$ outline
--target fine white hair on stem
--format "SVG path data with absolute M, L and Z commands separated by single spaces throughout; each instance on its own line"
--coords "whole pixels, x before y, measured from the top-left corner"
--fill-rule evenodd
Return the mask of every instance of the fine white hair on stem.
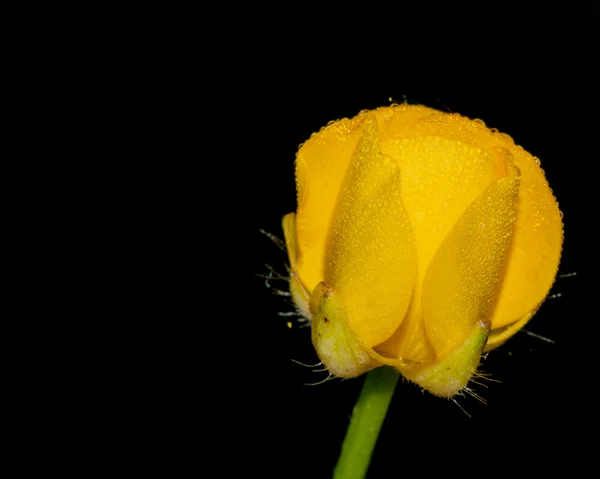
M 574 272 L 570 273 L 562 274 L 558 275 L 558 278 L 567 278 L 577 276 L 577 272 Z
M 303 363 L 293 359 L 291 361 L 302 366 L 309 368 L 316 368 L 324 364 L 321 362 L 311 365 Z M 335 378 L 333 374 L 329 372 L 328 376 L 323 380 L 316 383 L 303 383 L 306 385 L 318 385 L 323 383 L 328 380 Z M 328 369 L 325 367 L 318 369 L 314 369 L 310 372 L 315 373 L 328 372 Z
M 492 382 L 501 383 L 502 381 L 489 377 L 492 375 L 488 373 L 484 373 L 483 371 L 478 371 L 474 372 L 474 377 L 476 377 L 479 379 Z
M 332 373 L 329 373 L 327 377 L 321 381 L 314 383 L 303 383 L 303 385 L 310 386 L 315 386 L 319 385 L 336 378 Z
M 287 297 L 291 296 L 290 292 L 282 290 L 276 289 L 272 289 L 272 294 L 278 296 L 283 296 Z
M 555 341 L 553 340 L 538 334 L 525 329 L 521 330 L 528 335 L 536 338 L 542 340 L 551 344 L 555 344 Z
M 264 278 L 270 281 L 288 281 L 290 277 L 285 277 L 279 274 L 280 273 L 275 273 L 271 270 L 268 274 L 258 273 L 256 275 L 257 277 Z M 264 266 L 266 266 L 270 268 L 269 264 Z
M 573 272 L 569 273 L 561 274 L 557 275 L 558 280 L 559 279 L 571 278 L 576 276 L 579 274 L 576 272 Z M 557 299 L 562 297 L 563 295 L 562 293 L 558 292 L 550 295 L 545 299 Z
M 273 234 L 262 229 L 258 230 L 266 236 L 278 246 L 278 248 L 285 252 L 287 252 L 286 245 L 285 241 L 284 241 Z
M 302 317 L 302 316 L 299 312 L 295 311 L 289 311 L 285 312 L 278 312 L 278 315 L 284 317 Z
M 286 264 L 286 269 L 289 275 L 285 276 L 278 272 L 271 266 L 269 264 L 265 264 L 265 267 L 269 270 L 269 274 L 257 273 L 256 276 L 258 277 L 265 278 L 265 284 L 267 288 L 271 288 L 270 281 L 279 281 L 288 282 L 290 278 L 289 273 L 289 268 Z
M 437 101 L 447 109 L 449 113 L 453 113 L 453 111 L 443 102 L 438 98 L 436 98 Z
M 476 399 L 483 404 L 486 404 L 487 406 L 487 400 L 486 400 L 478 394 L 472 389 L 467 387 L 464 387 L 462 391 L 464 391 L 471 396 Z
M 308 368 L 312 368 L 320 366 L 323 364 L 322 361 L 319 362 L 313 365 L 306 364 L 296 360 L 292 359 L 290 360 L 295 363 Z
M 470 382 L 471 382 L 478 385 L 483 387 L 488 388 L 488 386 L 472 378 L 471 377 Z
M 458 402 L 455 398 L 450 398 L 461 410 L 465 414 L 470 418 L 472 418 L 472 417 Z M 458 394 L 460 394 L 459 392 Z

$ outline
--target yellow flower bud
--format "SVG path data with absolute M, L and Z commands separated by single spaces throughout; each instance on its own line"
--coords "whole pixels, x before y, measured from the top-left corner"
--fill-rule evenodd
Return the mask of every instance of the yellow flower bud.
M 487 128 L 482 122 L 420 106 L 403 105 L 362 112 L 354 118 L 337 121 L 320 130 L 299 148 L 296 160 L 298 211 L 284 216 L 283 225 L 291 268 L 290 292 L 299 310 L 312 320 L 312 339 L 319 357 L 330 372 L 338 377 L 353 377 L 384 364 L 397 368 L 404 376 L 437 396 L 451 397 L 465 387 L 478 366 L 482 352 L 498 346 L 524 326 L 546 298 L 557 271 L 562 245 L 562 222 L 559 208 L 536 158 L 514 144 L 509 136 Z

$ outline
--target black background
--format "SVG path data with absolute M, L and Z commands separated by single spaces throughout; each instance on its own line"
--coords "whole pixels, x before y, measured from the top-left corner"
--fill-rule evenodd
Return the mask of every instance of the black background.
M 165 468 L 164 477 L 219 477 L 330 478 L 363 378 L 307 386 L 325 377 L 293 362 L 317 363 L 308 328 L 277 313 L 292 311 L 291 305 L 265 285 L 266 264 L 285 274 L 286 255 L 259 230 L 282 237 L 281 217 L 295 209 L 294 157 L 299 144 L 330 121 L 390 103 L 389 97 L 477 118 L 506 133 L 540 160 L 564 214 L 565 238 L 560 274 L 578 273 L 573 277 L 557 280 L 550 294 L 562 295 L 545 303 L 526 329 L 551 342 L 521 332 L 486 358 L 481 367 L 497 381 L 475 388 L 488 404 L 466 397 L 454 402 L 434 397 L 408 382 L 399 383 L 374 454 L 368 478 L 489 474 L 501 470 L 543 474 L 565 465 L 574 477 L 595 463 L 594 436 L 597 430 L 597 305 L 598 127 L 597 22 L 591 8 L 571 4 L 561 10 L 542 7 L 527 19 L 519 8 L 500 18 L 498 4 L 450 17 L 436 7 L 419 15 L 409 14 L 399 2 L 396 13 L 374 5 L 345 6 L 326 19 L 322 10 L 296 3 L 289 11 L 249 3 L 245 8 L 226 5 L 227 13 L 187 12 L 146 20 L 141 10 L 124 22 L 130 39 L 115 37 L 109 23 L 96 38 L 101 45 L 115 41 L 105 66 L 85 46 L 81 57 L 91 61 L 90 84 L 81 81 L 79 58 L 67 58 L 75 73 L 62 86 L 93 119 L 66 111 L 78 128 L 66 128 L 47 111 L 76 156 L 75 184 L 87 191 L 89 184 L 78 168 L 91 165 L 90 177 L 102 183 L 98 191 L 90 190 L 102 213 L 98 219 L 77 194 L 66 193 L 69 206 L 84 203 L 81 215 L 67 221 L 77 230 L 65 243 L 70 253 L 80 241 L 80 216 L 95 223 L 89 236 L 99 242 L 75 257 L 92 276 L 107 269 L 98 288 L 83 275 L 70 275 L 86 293 L 99 293 L 92 301 L 53 280 L 71 301 L 84 300 L 73 327 L 57 331 L 69 347 L 43 337 L 52 354 L 35 359 L 36 368 L 48 368 L 49 387 L 24 372 L 23 381 L 40 388 L 27 394 L 26 411 L 15 416 L 22 434 L 39 442 L 60 467 L 84 465 L 83 476 L 103 468 L 115 471 Z M 29 140 L 45 147 L 38 159 L 50 169 L 59 164 L 63 149 L 49 149 L 34 134 Z M 54 331 L 58 325 L 42 299 L 41 321 Z M 27 462 L 49 468 L 45 458 L 26 447 Z M 60 114 L 65 111 L 61 89 L 49 90 Z M 42 83 L 54 72 L 42 70 L 31 77 Z M 341 17 L 347 9 L 359 15 L 352 24 Z M 51 362 L 56 349 L 64 360 L 57 366 Z M 314 21 L 294 23 L 303 11 Z M 78 36 L 67 36 L 71 45 L 82 43 Z M 15 360 L 30 356 L 25 347 Z M 285 283 L 271 282 L 272 287 L 285 289 Z M 63 189 L 49 178 L 50 189 Z
M 294 310 L 286 298 L 272 294 L 274 288 L 287 289 L 284 282 L 270 281 L 270 290 L 259 275 L 269 273 L 266 263 L 285 276 L 286 255 L 260 229 L 282 238 L 281 216 L 295 209 L 294 158 L 297 146 L 330 120 L 353 116 L 360 110 L 389 104 L 389 96 L 398 102 L 407 101 L 484 120 L 488 126 L 510 134 L 516 142 L 539 158 L 564 215 L 565 234 L 564 249 L 559 274 L 578 273 L 573 277 L 557 279 L 551 293 L 561 296 L 547 301 L 525 329 L 550 341 L 521 332 L 485 359 L 481 368 L 496 380 L 474 388 L 488 403 L 484 405 L 471 397 L 457 397 L 457 402 L 436 398 L 406 381 L 399 383 L 372 460 L 368 478 L 395 477 L 422 470 L 451 472 L 519 467 L 542 472 L 565 462 L 575 469 L 583 462 L 586 443 L 581 433 L 596 416 L 590 373 L 593 350 L 588 346 L 595 320 L 583 303 L 595 281 L 586 270 L 589 211 L 597 204 L 590 189 L 585 166 L 593 162 L 591 150 L 596 128 L 585 119 L 594 105 L 588 96 L 571 95 L 559 90 L 475 94 L 422 96 L 398 88 L 298 96 L 291 93 L 263 95 L 252 110 L 247 162 L 235 181 L 244 197 L 231 213 L 232 226 L 238 237 L 226 243 L 236 261 L 228 284 L 234 284 L 225 309 L 226 325 L 237 340 L 223 339 L 232 369 L 226 387 L 233 399 L 227 402 L 230 429 L 223 436 L 224 445 L 249 458 L 249 468 L 273 477 L 330 477 L 362 379 L 334 380 L 315 386 L 305 385 L 325 379 L 325 373 L 315 373 L 291 360 L 312 364 L 319 362 L 310 343 L 310 328 L 303 328 L 295 319 L 277 315 Z

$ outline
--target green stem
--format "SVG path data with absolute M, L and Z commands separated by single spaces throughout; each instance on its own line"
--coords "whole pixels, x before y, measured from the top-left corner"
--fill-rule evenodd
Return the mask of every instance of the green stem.
M 333 479 L 361 479 L 365 477 L 380 430 L 384 420 L 400 374 L 392 368 L 383 365 L 367 374 L 360 396 L 354 408 L 352 416 L 334 473 Z

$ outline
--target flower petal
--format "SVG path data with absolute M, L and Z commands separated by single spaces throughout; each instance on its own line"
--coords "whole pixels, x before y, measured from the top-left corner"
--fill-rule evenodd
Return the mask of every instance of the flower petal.
M 402 172 L 401 181 L 401 192 L 416 237 L 417 249 L 417 280 L 412 302 L 406 319 L 391 339 L 377 349 L 382 353 L 422 361 L 432 361 L 436 353 L 428 342 L 423 324 L 423 315 L 421 303 L 422 283 L 430 261 L 444 239 L 467 208 L 492 182 L 505 175 L 508 159 L 501 155 L 496 156 L 460 140 L 435 136 L 424 136 L 391 141 L 383 144 L 382 152 L 392 157 L 399 165 Z M 453 122 L 455 118 L 451 117 L 445 121 Z
M 554 281 L 558 268 L 562 246 L 562 217 L 555 199 L 537 160 L 521 148 L 512 146 L 515 162 L 521 173 L 521 182 L 518 198 L 518 211 L 513 239 L 508 255 L 508 261 L 505 274 L 501 283 L 497 300 L 491 319 L 493 330 L 534 315 L 548 293 Z
M 309 309 L 309 302 L 310 296 L 300 279 L 297 273 L 297 259 L 298 253 L 297 248 L 296 217 L 295 213 L 289 213 L 283 217 L 282 224 L 288 257 L 290 261 L 290 293 L 294 302 L 304 317 L 310 320 L 311 316 Z
M 428 136 L 393 141 L 383 144 L 382 152 L 391 156 L 398 164 L 402 172 L 401 185 L 402 196 L 413 227 L 418 245 L 418 260 L 422 278 L 429 262 L 446 236 L 471 203 L 495 180 L 505 175 L 497 168 L 494 157 L 485 151 L 457 140 L 433 136 Z
M 318 283 L 324 279 L 324 263 L 325 247 L 332 214 L 340 188 L 353 152 L 362 133 L 362 125 L 366 116 L 360 115 L 350 120 L 344 119 L 333 123 L 315 134 L 300 147 L 296 159 L 296 178 L 298 197 L 298 205 L 296 221 L 298 257 L 297 262 L 297 272 L 310 293 Z
M 325 281 L 334 288 L 344 302 L 349 327 L 355 332 L 365 346 L 371 347 L 388 339 L 397 329 L 404 317 L 409 305 L 416 274 L 416 249 L 414 235 L 400 193 L 400 167 L 391 158 L 382 156 L 379 150 L 379 133 L 376 119 L 372 116 L 363 127 L 364 133 L 358 144 L 342 186 L 332 222 L 326 260 Z
M 438 358 L 442 358 L 463 343 L 476 322 L 487 318 L 494 300 L 510 242 L 516 214 L 517 197 L 519 186 L 519 176 L 510 176 L 495 181 L 470 205 L 441 245 L 431 261 L 424 279 L 422 300 L 425 326 L 429 338 Z
M 531 318 L 537 311 L 536 309 L 518 321 L 506 326 L 492 330 L 488 339 L 485 349 L 486 352 L 496 348 L 504 343 L 508 339 L 518 332 Z

